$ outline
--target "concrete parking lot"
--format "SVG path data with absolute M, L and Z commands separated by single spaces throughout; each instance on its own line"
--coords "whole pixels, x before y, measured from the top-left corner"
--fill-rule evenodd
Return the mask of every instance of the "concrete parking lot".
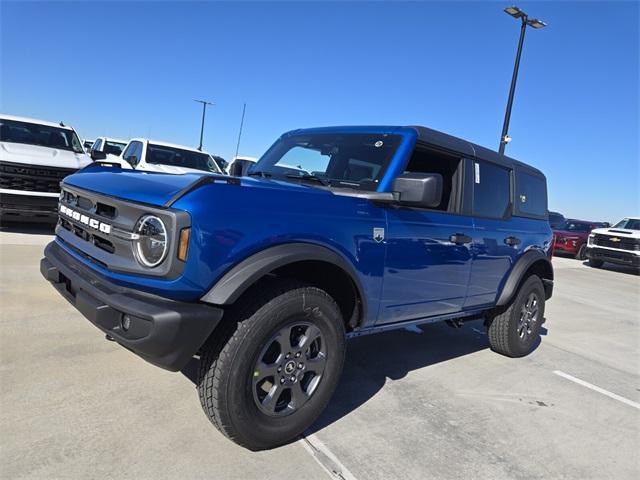
M 546 333 L 539 348 L 529 357 L 513 360 L 490 352 L 482 325 L 476 322 L 457 330 L 439 324 L 351 340 L 343 379 L 329 407 L 304 439 L 273 451 L 252 453 L 227 442 L 208 422 L 199 405 L 190 370 L 175 374 L 153 367 L 105 338 L 40 277 L 38 267 L 44 245 L 52 238 L 48 229 L 29 228 L 0 231 L 0 476 L 4 479 L 28 478 L 243 479 L 297 478 L 314 479 L 338 478 L 351 479 L 505 478 L 630 479 L 640 476 L 640 277 L 621 268 L 593 269 L 573 259 L 555 258 L 556 290 L 546 310 Z

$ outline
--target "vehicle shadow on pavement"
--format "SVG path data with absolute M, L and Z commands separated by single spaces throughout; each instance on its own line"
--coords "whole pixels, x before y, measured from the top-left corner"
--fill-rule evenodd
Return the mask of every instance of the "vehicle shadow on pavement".
M 605 263 L 603 266 L 598 268 L 600 270 L 606 270 L 620 273 L 629 275 L 640 276 L 640 269 L 629 266 L 612 264 L 613 263 Z M 588 261 L 581 263 L 588 268 L 595 269 L 589 265 Z
M 482 320 L 466 322 L 462 328 L 452 328 L 442 322 L 355 338 L 347 341 L 347 353 L 342 376 L 330 403 L 319 418 L 305 434 L 311 434 L 319 431 L 344 417 L 364 404 L 378 393 L 384 386 L 388 379 L 394 381 L 402 379 L 410 372 L 489 348 L 485 327 Z M 181 372 L 196 385 L 199 359 L 193 358 Z M 547 331 L 543 326 L 541 335 L 546 335 Z
M 482 320 L 467 322 L 462 328 L 454 329 L 442 322 L 420 326 L 416 329 L 408 330 L 400 330 L 356 338 L 349 341 L 342 377 L 329 405 L 307 433 L 311 434 L 321 430 L 357 409 L 377 394 L 384 386 L 388 379 L 394 381 L 402 379 L 410 372 L 489 348 L 488 342 Z

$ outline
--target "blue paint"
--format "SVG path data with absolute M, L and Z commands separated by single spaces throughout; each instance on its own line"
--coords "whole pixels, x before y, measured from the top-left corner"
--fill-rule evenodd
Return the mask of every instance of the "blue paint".
M 436 317 L 447 318 L 457 315 L 472 315 L 494 303 L 508 273 L 521 255 L 530 248 L 548 252 L 552 233 L 546 221 L 515 217 L 503 220 L 478 219 L 470 216 L 374 203 L 362 198 L 336 195 L 329 190 L 310 185 L 255 177 L 243 177 L 238 185 L 222 182 L 206 184 L 188 193 L 173 204 L 172 208 L 189 212 L 192 220 L 192 231 L 187 262 L 181 276 L 170 280 L 113 272 L 66 248 L 77 259 L 115 283 L 180 301 L 197 301 L 232 267 L 251 255 L 271 246 L 300 242 L 322 246 L 336 253 L 352 265 L 362 286 L 368 313 L 363 326 L 391 326 L 395 323 Z M 67 184 L 140 203 L 161 206 L 196 179 L 198 175 L 168 175 L 107 168 L 94 168 L 66 178 Z M 377 190 L 390 192 L 393 179 L 402 172 L 416 144 L 416 130 L 404 127 L 333 127 L 292 131 L 284 135 L 320 133 L 374 133 L 399 135 L 403 138 Z M 474 238 L 470 244 L 455 245 L 449 238 L 452 234 L 462 234 Z M 517 235 L 523 242 L 516 247 L 506 246 L 504 237 Z M 374 229 L 385 229 L 385 239 L 379 242 L 373 239 Z

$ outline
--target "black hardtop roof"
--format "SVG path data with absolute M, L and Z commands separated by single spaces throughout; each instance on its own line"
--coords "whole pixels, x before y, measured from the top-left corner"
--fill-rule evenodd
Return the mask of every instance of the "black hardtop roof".
M 448 134 L 422 126 L 408 126 L 417 132 L 419 141 L 476 158 L 503 166 L 508 167 L 512 167 L 516 166 L 523 170 L 527 170 L 544 177 L 543 173 L 534 167 L 514 159 L 505 155 L 501 155 L 495 151 Z

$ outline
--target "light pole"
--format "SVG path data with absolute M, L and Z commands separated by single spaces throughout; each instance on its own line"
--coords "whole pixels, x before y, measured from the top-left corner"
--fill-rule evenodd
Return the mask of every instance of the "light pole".
M 499 147 L 499 153 L 503 155 L 506 145 L 511 139 L 508 135 L 508 130 L 514 96 L 520 61 L 526 28 L 529 26 L 535 29 L 540 29 L 548 25 L 544 22 L 537 19 L 529 19 L 526 13 L 516 6 L 504 8 L 506 13 L 515 18 L 521 20 L 521 29 L 516 58 L 512 77 L 508 100 L 505 115 Z
M 196 100 L 194 99 L 195 102 L 201 103 L 203 104 L 202 119 L 201 125 L 200 140 L 198 150 L 202 150 L 203 140 L 203 134 L 205 118 L 206 109 L 207 105 L 213 105 L 215 104 L 204 100 Z

